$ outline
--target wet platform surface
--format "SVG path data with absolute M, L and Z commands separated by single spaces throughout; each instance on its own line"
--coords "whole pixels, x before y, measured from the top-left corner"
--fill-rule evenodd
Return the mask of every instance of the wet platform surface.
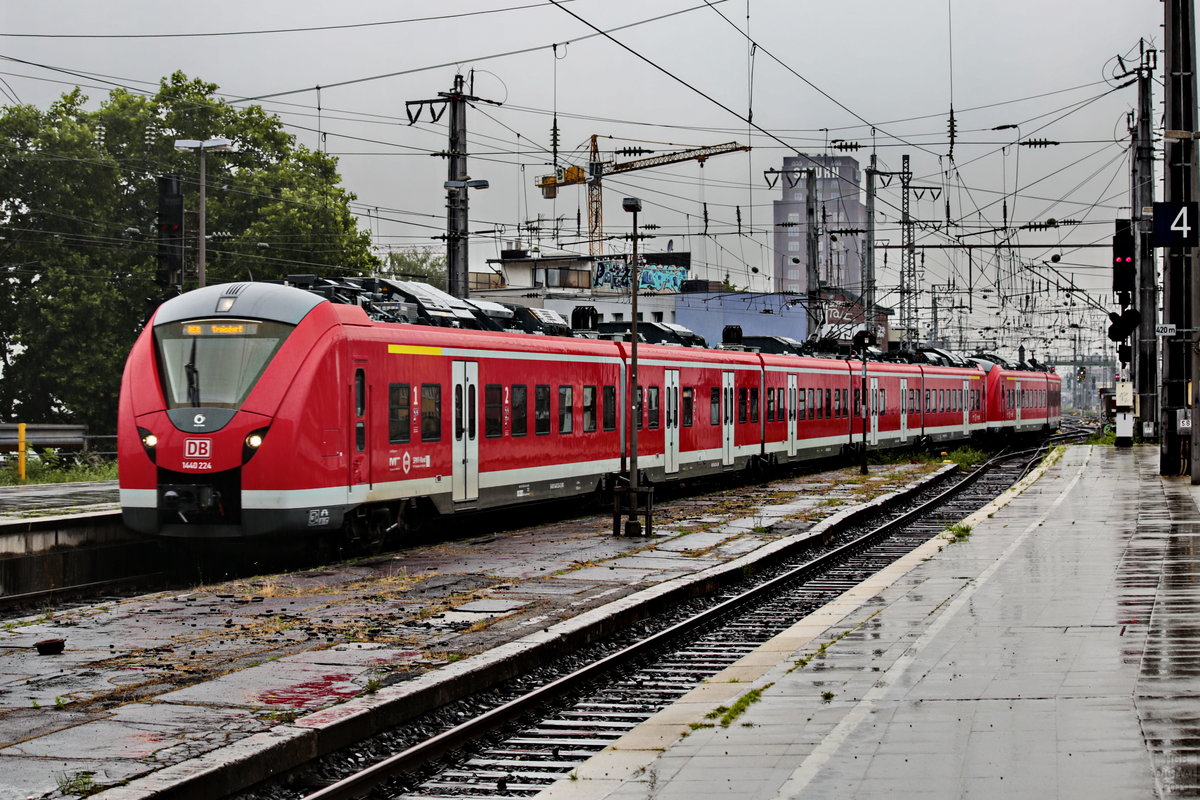
M 1200 797 L 1200 490 L 1184 478 L 1160 478 L 1156 448 L 1071 447 L 1043 476 L 1005 506 L 980 512 L 966 541 L 934 540 L 693 691 L 543 793 L 539 798 L 687 798 L 1097 798 Z M 755 691 L 762 695 L 724 728 L 709 713 Z
M 35 484 L 16 486 L 0 486 L 0 523 L 37 517 L 119 510 L 119 493 L 117 481 L 92 481 L 69 483 Z
M 805 475 L 658 504 L 655 538 L 612 537 L 610 516 L 602 515 L 452 540 L 309 571 L 266 575 L 0 621 L 0 800 L 58 796 L 56 785 L 111 787 L 97 798 L 150 798 L 202 775 L 264 775 L 298 752 L 320 751 L 330 739 L 343 741 L 379 715 L 393 717 L 422 693 L 512 662 L 528 648 L 617 615 L 644 596 L 724 570 L 739 574 L 746 561 L 803 536 L 830 516 L 932 475 L 944 465 L 873 465 L 871 476 L 858 476 L 856 467 Z M 33 643 L 55 637 L 66 638 L 65 653 L 37 656 Z

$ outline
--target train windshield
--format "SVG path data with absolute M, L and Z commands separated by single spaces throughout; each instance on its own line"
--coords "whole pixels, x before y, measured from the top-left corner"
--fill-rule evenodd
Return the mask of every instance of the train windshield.
M 170 323 L 158 326 L 155 330 L 163 386 L 169 408 L 190 407 L 239 408 L 271 359 L 294 326 L 283 323 L 257 320 L 205 319 Z

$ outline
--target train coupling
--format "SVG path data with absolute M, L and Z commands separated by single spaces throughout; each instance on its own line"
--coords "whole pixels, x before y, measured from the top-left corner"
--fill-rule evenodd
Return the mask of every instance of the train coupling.
M 208 485 L 182 484 L 169 484 L 160 486 L 160 501 L 163 509 L 183 515 L 189 513 L 204 513 L 213 511 L 218 509 L 221 501 L 221 495 L 219 491 Z

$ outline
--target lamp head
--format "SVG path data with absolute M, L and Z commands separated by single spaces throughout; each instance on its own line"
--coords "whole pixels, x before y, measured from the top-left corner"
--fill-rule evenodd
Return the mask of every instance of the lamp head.
M 627 212 L 631 212 L 636 213 L 642 211 L 642 205 L 640 199 L 628 197 L 623 199 L 622 204 L 623 209 Z

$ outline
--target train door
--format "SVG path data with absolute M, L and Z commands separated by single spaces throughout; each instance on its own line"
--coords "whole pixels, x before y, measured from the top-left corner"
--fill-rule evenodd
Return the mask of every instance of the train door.
M 367 363 L 366 359 L 354 358 L 352 409 L 353 414 L 351 425 L 353 439 L 350 449 L 350 481 L 352 485 L 371 484 L 371 472 L 370 455 L 367 448 L 369 403 L 368 402 L 368 387 L 366 373 Z
M 679 468 L 679 393 L 680 389 L 679 370 L 666 369 L 665 376 L 664 441 L 665 473 L 670 474 L 677 473 Z
M 452 478 L 453 500 L 459 502 L 476 500 L 478 496 L 479 481 L 478 468 L 478 386 L 477 379 L 478 363 L 471 361 L 454 361 L 452 367 L 453 389 L 453 415 Z
M 900 435 L 901 441 L 906 441 L 909 435 L 908 420 L 909 407 L 908 384 L 908 379 L 902 378 L 900 382 Z
M 869 444 L 873 445 L 877 445 L 879 440 L 879 397 L 878 378 L 869 378 L 869 414 L 870 418 L 869 437 Z
M 735 452 L 734 447 L 734 430 L 735 373 L 731 371 L 722 371 L 722 465 L 733 465 Z
M 797 396 L 798 376 L 794 374 L 787 374 L 787 402 L 788 406 L 787 413 L 787 453 L 789 457 L 794 457 L 797 453 L 798 436 L 797 425 Z
M 1014 416 L 1016 427 L 1020 427 L 1022 420 L 1022 382 L 1018 379 L 1015 383 L 1015 390 L 1013 396 L 1013 404 L 1015 411 Z
M 962 401 L 963 427 L 964 433 L 969 432 L 970 427 L 971 394 L 970 381 L 965 379 L 962 383 Z

